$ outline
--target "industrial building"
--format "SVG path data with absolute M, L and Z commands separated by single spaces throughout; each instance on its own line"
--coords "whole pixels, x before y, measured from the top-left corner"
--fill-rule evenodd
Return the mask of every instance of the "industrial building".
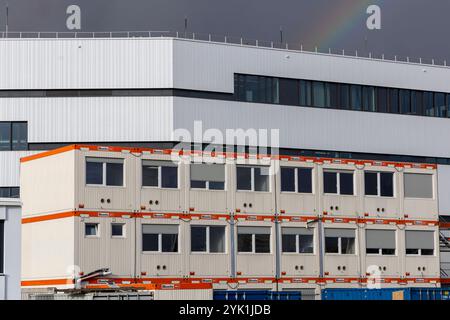
M 301 290 L 314 296 L 323 287 L 359 288 L 367 285 L 374 275 L 384 287 L 402 286 L 439 287 L 448 281 L 447 251 L 450 208 L 450 145 L 449 140 L 450 72 L 448 67 L 314 52 L 239 43 L 183 39 L 176 35 L 163 37 L 24 38 L 0 40 L 0 115 L 0 168 L 0 191 L 8 196 L 17 196 L 19 185 L 22 203 L 22 287 L 76 288 L 76 279 L 107 268 L 82 282 L 86 287 L 112 282 L 116 285 L 185 285 L 200 282 L 212 283 L 214 290 L 240 289 Z M 228 143 L 222 156 L 201 149 L 212 142 L 207 130 L 225 133 L 229 130 L 278 130 L 279 138 L 275 147 L 272 141 L 245 139 L 246 149 Z M 179 164 L 172 161 L 172 154 L 179 154 L 180 132 L 191 133 L 183 142 L 194 149 L 200 145 L 200 151 L 182 152 Z M 206 166 L 193 160 L 198 153 L 216 163 Z M 196 135 L 197 122 L 201 123 L 202 131 Z

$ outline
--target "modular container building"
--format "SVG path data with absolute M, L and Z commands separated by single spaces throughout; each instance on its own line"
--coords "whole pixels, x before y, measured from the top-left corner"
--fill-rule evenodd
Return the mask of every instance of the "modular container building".
M 119 286 L 185 283 L 211 283 L 214 289 L 265 290 L 318 292 L 322 288 L 406 285 L 419 287 L 440 285 L 438 218 L 436 214 L 437 200 L 433 195 L 436 189 L 436 166 L 431 164 L 362 161 L 311 157 L 292 157 L 276 155 L 261 155 L 251 162 L 248 156 L 234 153 L 191 153 L 181 150 L 80 145 L 66 147 L 23 158 L 21 162 L 21 188 L 23 204 L 22 235 L 22 284 L 23 288 L 52 287 L 71 289 L 90 288 L 105 284 Z M 373 175 L 379 180 L 386 171 L 395 196 L 391 199 L 365 195 L 364 191 Z M 297 184 L 312 187 L 302 193 L 285 190 L 291 172 L 304 174 Z M 304 198 L 309 199 L 311 208 L 296 212 L 288 210 Z M 383 214 L 388 201 L 401 210 Z M 332 188 L 351 188 L 347 194 L 333 193 Z M 412 200 L 416 209 L 404 211 Z M 411 187 L 416 194 L 415 198 L 407 197 Z M 89 276 L 99 270 L 108 270 L 104 273 Z

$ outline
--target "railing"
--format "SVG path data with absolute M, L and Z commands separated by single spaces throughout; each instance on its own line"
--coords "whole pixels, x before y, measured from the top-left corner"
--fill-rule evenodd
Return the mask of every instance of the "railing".
M 72 32 L 61 32 L 11 31 L 7 32 L 3 31 L 0 34 L 0 39 L 46 39 L 99 38 L 144 38 L 165 37 L 223 43 L 257 47 L 280 49 L 301 52 L 343 56 L 357 58 L 389 61 L 416 64 L 440 66 L 448 67 L 446 60 L 439 60 L 431 58 L 418 58 L 405 56 L 378 54 L 366 50 L 358 51 L 339 50 L 333 49 L 324 50 L 317 46 L 313 46 L 300 43 L 292 43 L 262 40 L 249 39 L 241 37 L 229 36 L 201 33 L 166 31 L 136 31 L 86 32 L 82 31 Z

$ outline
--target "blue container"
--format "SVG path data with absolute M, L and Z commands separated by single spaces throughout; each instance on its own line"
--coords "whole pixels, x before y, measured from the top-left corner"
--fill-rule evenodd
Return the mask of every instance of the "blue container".
M 385 289 L 326 289 L 322 290 L 322 300 L 393 300 L 393 292 L 403 291 L 403 300 L 450 300 L 450 290 L 446 288 L 387 288 Z
M 213 299 L 216 300 L 239 301 L 245 300 L 250 301 L 273 300 L 301 300 L 301 292 L 297 291 L 281 291 L 255 290 L 241 290 L 235 291 L 215 290 L 213 293 Z

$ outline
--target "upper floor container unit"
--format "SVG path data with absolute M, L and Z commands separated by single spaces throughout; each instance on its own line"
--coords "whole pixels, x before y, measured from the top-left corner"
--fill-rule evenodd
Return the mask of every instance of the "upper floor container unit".
M 353 218 L 436 221 L 438 217 L 437 203 L 438 198 L 436 166 L 427 164 L 399 163 L 269 155 L 252 156 L 248 154 L 222 153 L 191 153 L 187 151 L 73 145 L 23 158 L 21 165 L 21 192 L 24 216 L 28 216 L 76 210 L 89 211 L 194 214 L 214 214 L 303 216 L 316 217 Z

